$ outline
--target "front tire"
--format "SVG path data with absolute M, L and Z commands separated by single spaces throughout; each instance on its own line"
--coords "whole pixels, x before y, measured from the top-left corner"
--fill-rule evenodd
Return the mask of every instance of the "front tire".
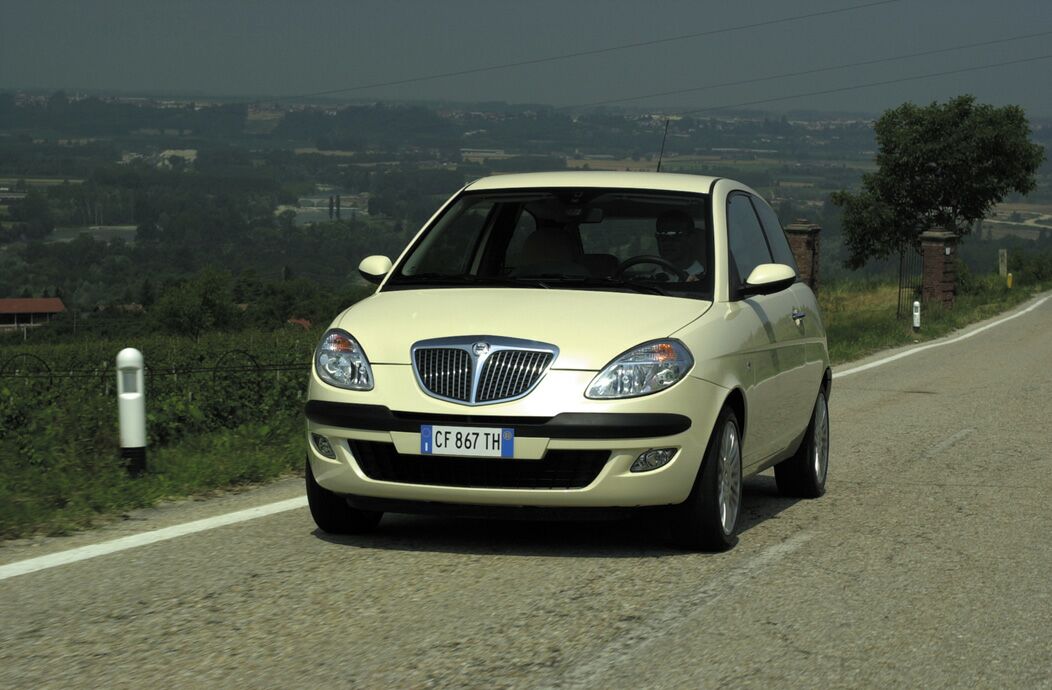
M 742 490 L 742 478 L 740 426 L 733 409 L 724 408 L 717 419 L 692 490 L 686 501 L 672 508 L 671 513 L 673 541 L 681 547 L 693 550 L 724 551 L 737 544 L 736 531 L 741 508 Z
M 825 493 L 828 470 L 829 436 L 829 426 L 828 405 L 824 389 L 819 391 L 811 419 L 800 447 L 793 456 L 775 466 L 775 478 L 780 493 L 785 496 L 804 498 L 818 498 Z
M 321 487 L 315 480 L 309 459 L 306 463 L 305 479 L 309 508 L 316 525 L 324 532 L 335 534 L 355 534 L 369 532 L 376 528 L 384 513 L 377 511 L 365 511 L 352 508 L 347 502 L 345 497 Z

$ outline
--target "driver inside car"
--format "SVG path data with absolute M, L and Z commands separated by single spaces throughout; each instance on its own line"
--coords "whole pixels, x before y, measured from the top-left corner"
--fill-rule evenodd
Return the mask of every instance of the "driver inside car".
M 700 280 L 705 272 L 705 264 L 704 260 L 705 248 L 703 233 L 694 226 L 694 222 L 690 215 L 683 211 L 674 209 L 663 212 L 657 219 L 655 236 L 659 255 L 687 275 L 682 280 L 692 282 Z M 660 270 L 653 275 L 657 277 L 664 274 L 667 281 L 678 281 L 682 278 L 674 273 Z

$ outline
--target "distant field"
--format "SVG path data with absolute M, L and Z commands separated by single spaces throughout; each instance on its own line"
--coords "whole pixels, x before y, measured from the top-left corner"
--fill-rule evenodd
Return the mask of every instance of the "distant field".
M 280 123 L 284 117 L 284 113 L 266 111 L 260 112 L 249 112 L 246 121 L 246 131 L 255 134 L 263 134 L 272 132 Z
M 642 159 L 638 160 L 626 159 L 576 159 L 568 158 L 566 162 L 568 169 L 582 169 L 586 167 L 591 170 L 605 170 L 638 172 L 643 171 L 653 171 L 656 166 L 656 159 L 648 161 Z
M 71 242 L 82 234 L 87 234 L 98 240 L 109 241 L 119 237 L 129 242 L 134 241 L 137 225 L 115 225 L 114 226 L 66 227 L 56 228 L 47 241 L 52 242 Z
M 1006 202 L 997 205 L 993 210 L 993 215 L 1003 217 L 1015 212 L 1022 214 L 1027 214 L 1052 215 L 1052 204 L 1048 204 L 1021 202 Z
M 984 226 L 984 232 L 990 239 L 997 240 L 1006 237 L 1017 237 L 1025 240 L 1036 241 L 1041 238 L 1042 228 L 1031 228 L 1030 226 L 1016 225 L 1008 225 L 988 224 Z M 1051 229 L 1046 227 L 1044 231 Z
M 323 150 L 313 147 L 301 147 L 294 149 L 294 153 L 298 155 L 319 155 L 337 157 L 354 157 L 361 154 L 361 151 L 345 150 Z M 397 161 L 391 161 L 392 164 Z
M 24 178 L 0 177 L 0 186 L 10 187 L 23 180 L 27 185 L 41 187 L 58 186 L 66 182 L 73 184 L 81 184 L 84 179 L 66 178 Z
M 745 170 L 764 170 L 785 164 L 784 162 L 772 159 L 737 159 L 727 158 L 717 155 L 692 155 L 688 156 L 665 156 L 662 161 L 662 169 L 667 172 L 684 171 L 703 171 L 707 168 L 724 167 L 732 167 Z M 629 158 L 596 159 L 584 158 L 567 158 L 567 168 L 580 169 L 586 166 L 592 170 L 644 171 L 655 171 L 657 166 L 657 157 L 653 157 L 649 160 L 642 158 L 636 160 Z

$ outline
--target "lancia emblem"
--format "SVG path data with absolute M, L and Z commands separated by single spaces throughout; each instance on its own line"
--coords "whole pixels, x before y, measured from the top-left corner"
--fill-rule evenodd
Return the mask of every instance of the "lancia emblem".
M 476 357 L 480 357 L 488 352 L 490 348 L 489 344 L 485 342 L 477 342 L 471 347 Z

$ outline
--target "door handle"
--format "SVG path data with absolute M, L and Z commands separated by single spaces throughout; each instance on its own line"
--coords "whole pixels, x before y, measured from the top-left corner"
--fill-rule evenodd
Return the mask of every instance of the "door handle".
M 806 317 L 807 314 L 803 312 L 798 309 L 794 309 L 792 313 L 792 317 L 794 321 L 799 321 Z

